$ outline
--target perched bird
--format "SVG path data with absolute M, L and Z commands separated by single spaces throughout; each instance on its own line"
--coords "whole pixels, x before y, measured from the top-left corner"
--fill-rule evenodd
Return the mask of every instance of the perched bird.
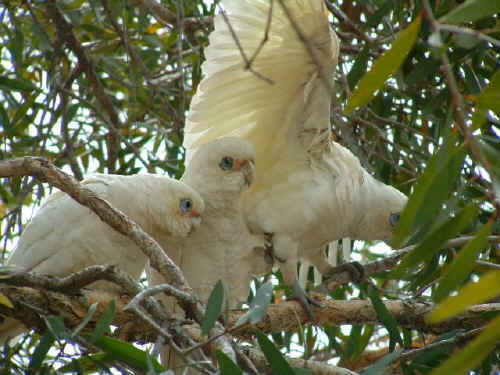
M 303 257 L 324 272 L 330 268 L 323 253 L 326 243 L 345 237 L 364 240 L 389 240 L 397 216 L 407 201 L 406 196 L 394 188 L 378 181 L 362 168 L 357 158 L 348 150 L 332 140 L 330 124 L 331 82 L 339 53 L 339 41 L 330 27 L 326 8 L 323 0 L 281 0 L 277 1 L 247 0 L 221 0 L 224 12 L 215 17 L 215 31 L 210 34 L 210 46 L 205 50 L 206 60 L 202 67 L 203 78 L 192 101 L 185 128 L 184 145 L 189 159 L 203 143 L 225 136 L 239 137 L 250 142 L 254 147 L 256 165 L 254 183 L 249 191 L 243 196 L 245 216 L 252 233 L 272 233 L 272 243 L 285 281 L 311 316 L 307 296 L 297 281 L 296 262 Z M 242 54 L 254 58 L 249 67 L 243 58 Z
M 26 227 L 15 249 L 6 264 L 17 266 L 25 270 L 62 277 L 91 265 L 114 264 L 137 280 L 146 266 L 147 257 L 133 242 L 104 223 L 88 208 L 81 205 L 62 192 L 57 192 L 50 197 Z M 141 174 L 131 176 L 96 174 L 81 182 L 88 188 L 132 219 L 154 238 L 159 233 L 165 238 L 187 238 L 200 224 L 200 216 L 204 210 L 204 202 L 196 191 L 182 183 L 167 177 L 150 174 Z M 25 328 L 17 321 L 9 318 L 0 325 L 0 343 L 23 332 Z M 104 281 L 99 281 L 89 286 L 95 289 L 110 291 L 119 291 L 117 285 Z
M 180 267 L 189 284 L 195 291 L 202 301 L 206 303 L 210 294 L 218 280 L 222 280 L 228 287 L 226 291 L 227 307 L 236 308 L 239 302 L 245 302 L 248 295 L 250 283 L 253 275 L 260 275 L 271 271 L 272 265 L 266 259 L 264 254 L 265 242 L 264 236 L 250 234 L 243 215 L 241 195 L 251 185 L 253 176 L 254 153 L 250 144 L 244 140 L 227 137 L 203 144 L 193 156 L 187 166 L 181 181 L 199 192 L 205 202 L 206 208 L 202 216 L 202 222 L 198 230 L 189 237 L 166 249 L 170 258 Z M 172 369 L 176 369 L 183 373 L 184 362 L 166 348 L 162 356 L 163 363 Z M 172 298 L 165 297 L 161 298 L 170 312 L 176 315 L 182 315 L 182 311 Z M 148 278 L 151 286 L 167 282 L 153 269 L 149 269 Z

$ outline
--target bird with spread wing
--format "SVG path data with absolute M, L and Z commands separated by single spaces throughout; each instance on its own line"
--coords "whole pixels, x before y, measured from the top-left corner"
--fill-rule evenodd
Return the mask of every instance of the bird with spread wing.
M 398 214 L 407 202 L 406 196 L 394 188 L 378 181 L 362 168 L 358 159 L 348 150 L 331 139 L 330 108 L 332 96 L 331 83 L 339 52 L 339 42 L 329 23 L 327 10 L 322 0 L 221 0 L 223 10 L 215 19 L 215 31 L 210 34 L 210 46 L 205 50 L 206 60 L 202 67 L 204 77 L 192 102 L 186 123 L 184 142 L 188 160 L 201 145 L 214 139 L 226 136 L 240 137 L 250 142 L 255 150 L 255 176 L 253 185 L 243 198 L 245 217 L 253 233 L 267 233 L 272 235 L 272 243 L 285 283 L 292 287 L 295 296 L 312 316 L 309 306 L 310 300 L 298 283 L 296 266 L 299 259 L 307 259 L 323 273 L 330 268 L 323 254 L 326 243 L 345 237 L 363 240 L 389 240 Z
M 15 249 L 8 260 L 7 264 L 29 271 L 62 277 L 92 265 L 113 264 L 134 278 L 138 280 L 146 265 L 147 257 L 129 238 L 117 232 L 99 219 L 90 209 L 81 205 L 64 193 L 58 192 L 51 195 L 24 230 Z M 169 245 L 164 239 L 186 238 L 199 226 L 204 208 L 204 203 L 199 194 L 187 185 L 167 177 L 150 174 L 142 174 L 130 176 L 99 174 L 94 174 L 81 183 L 139 224 L 153 238 L 162 237 L 162 245 Z M 21 333 L 24 329 L 20 322 L 8 318 L 0 324 L 0 343 Z M 118 286 L 106 281 L 100 281 L 91 284 L 91 288 L 111 292 L 119 292 Z

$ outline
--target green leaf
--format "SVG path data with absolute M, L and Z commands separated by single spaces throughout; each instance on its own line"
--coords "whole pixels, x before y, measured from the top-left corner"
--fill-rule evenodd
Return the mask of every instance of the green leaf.
M 21 69 L 22 64 L 23 60 L 23 54 L 24 36 L 22 32 L 16 27 L 14 36 L 12 39 L 11 47 L 10 51 L 11 51 L 14 58 L 15 63 L 18 69 Z
M 387 330 L 390 338 L 389 349 L 391 352 L 394 350 L 396 342 L 401 345 L 403 344 L 398 327 L 397 321 L 391 313 L 387 308 L 378 295 L 378 292 L 374 286 L 368 285 L 368 295 L 376 312 L 377 315 L 381 322 Z
M 220 350 L 216 350 L 216 358 L 219 365 L 219 367 L 221 375 L 242 375 L 243 373 L 241 369 L 225 354 L 221 351 Z
M 289 375 L 294 373 L 292 368 L 281 353 L 267 337 L 267 336 L 260 331 L 256 329 L 255 332 L 259 345 L 267 360 L 271 367 L 273 374 L 278 375 Z
M 148 368 L 148 362 L 152 364 L 156 372 L 165 371 L 165 368 L 154 359 L 151 358 L 148 352 L 136 348 L 133 344 L 124 341 L 104 336 L 100 336 L 94 344 L 109 355 L 113 360 L 119 360 L 137 369 L 146 371 Z
M 107 363 L 111 363 L 112 361 L 116 360 L 113 356 L 107 353 L 99 353 L 80 357 L 72 360 L 72 362 L 58 369 L 58 373 L 73 373 L 76 371 L 85 371 L 85 373 L 95 370 L 99 367 L 97 364 L 103 365 Z
M 114 299 L 109 302 L 109 303 L 106 309 L 99 320 L 97 321 L 95 329 L 90 338 L 91 343 L 95 343 L 104 333 L 109 332 L 109 327 L 115 315 L 116 311 L 116 304 Z
M 457 24 L 465 22 L 471 22 L 488 16 L 500 12 L 500 2 L 493 0 L 469 0 L 455 8 L 447 14 L 439 19 L 439 22 L 444 23 L 453 24 Z
M 455 185 L 461 169 L 466 152 L 464 145 L 456 146 L 456 136 L 449 136 L 447 141 L 429 161 L 422 175 L 417 182 L 413 192 L 405 208 L 402 213 L 395 231 L 393 239 L 393 246 L 398 247 L 402 245 L 404 240 L 412 233 L 416 232 L 419 226 L 424 227 L 431 222 L 436 213 Z
M 444 242 L 462 231 L 478 213 L 479 209 L 478 205 L 475 203 L 471 203 L 460 211 L 456 216 L 451 218 L 431 232 L 416 248 L 411 251 L 402 259 L 400 263 L 389 275 L 393 278 L 402 278 L 408 271 L 410 269 L 418 264 L 431 258 L 434 254 L 440 250 L 441 246 Z
M 355 360 L 358 358 L 368 345 L 373 334 L 375 330 L 375 329 L 374 325 L 370 324 L 366 325 L 364 325 L 363 333 L 360 337 L 360 341 L 357 349 L 353 355 L 351 359 Z
M 202 323 L 202 334 L 207 335 L 214 325 L 217 319 L 221 315 L 224 299 L 224 285 L 220 279 L 216 284 L 212 291 L 208 300 L 206 311 Z
M 482 227 L 473 239 L 464 246 L 447 269 L 437 288 L 433 294 L 434 301 L 440 301 L 449 294 L 449 292 L 458 286 L 465 280 L 475 267 L 475 260 L 479 252 L 484 249 L 487 243 L 487 237 L 491 230 L 492 224 L 488 223 Z
M 395 351 L 386 355 L 375 363 L 375 364 L 369 367 L 361 373 L 363 374 L 361 375 L 379 375 L 384 374 L 387 372 L 385 370 L 387 366 L 388 366 L 394 361 L 398 359 L 401 354 L 403 350 L 401 349 L 396 351 Z
M 386 0 L 376 11 L 375 13 L 368 18 L 366 22 L 365 27 L 375 27 L 380 23 L 384 16 L 386 16 L 394 7 L 393 1 L 391 0 Z
M 369 47 L 364 47 L 361 51 L 353 65 L 351 69 L 347 75 L 347 80 L 350 88 L 353 89 L 366 71 L 368 63 L 369 55 Z
M 98 306 L 98 302 L 94 302 L 89 308 L 87 314 L 80 324 L 74 329 L 71 335 L 72 338 L 76 337 L 79 333 L 88 323 L 92 318 L 93 317 Z
M 4 107 L 0 105 L 0 127 L 2 127 L 4 129 L 9 129 L 10 127 L 10 122 L 8 114 Z
M 53 335 L 56 339 L 68 339 L 69 335 L 67 330 L 64 324 L 63 317 L 50 315 L 51 316 L 43 317 L 43 319 L 47 327 L 47 328 Z
M 14 308 L 14 306 L 10 300 L 4 294 L 0 293 L 0 305 L 3 305 L 8 307 L 12 309 Z
M 0 89 L 20 91 L 30 91 L 37 90 L 39 89 L 30 82 L 26 80 L 20 79 L 12 79 L 8 78 L 5 76 L 0 76 Z
M 456 375 L 467 374 L 469 370 L 475 368 L 497 345 L 500 339 L 500 315 L 499 315 L 489 323 L 484 329 L 466 348 L 450 357 L 448 360 L 435 370 L 431 372 L 431 375 L 447 375 L 451 374 Z
M 491 78 L 487 86 L 484 87 L 480 94 L 476 97 L 475 101 L 476 105 L 475 107 L 475 111 L 472 117 L 472 123 L 473 121 L 472 129 L 477 129 L 481 127 L 485 120 L 488 112 L 490 110 L 494 111 L 497 115 L 500 115 L 500 70 L 498 70 Z
M 31 373 L 36 373 L 36 370 L 40 368 L 43 362 L 46 357 L 49 350 L 52 346 L 55 340 L 53 333 L 51 331 L 47 330 L 43 335 L 40 340 L 33 354 L 29 365 Z
M 353 357 L 352 356 L 357 350 L 360 343 L 360 339 L 362 326 L 360 325 L 353 325 L 349 334 L 345 352 L 345 356 L 349 358 Z
M 496 270 L 483 275 L 478 282 L 470 282 L 463 287 L 458 293 L 459 294 L 447 298 L 425 318 L 430 323 L 437 323 L 463 312 L 471 305 L 483 302 L 500 295 L 500 271 Z
M 406 58 L 417 39 L 420 28 L 422 17 L 419 15 L 400 35 L 398 39 L 394 41 L 392 47 L 376 60 L 371 70 L 362 77 L 357 88 L 353 91 L 345 109 L 345 113 L 349 114 L 356 108 L 364 105 L 370 101 L 375 91 L 381 89 L 388 78 L 397 71 Z
M 272 298 L 273 286 L 271 282 L 267 282 L 260 287 L 257 291 L 255 296 L 251 303 L 248 311 L 244 315 L 240 317 L 236 323 L 236 326 L 244 324 L 249 321 L 253 324 L 259 323 L 265 316 L 269 305 Z
M 492 182 L 493 191 L 497 199 L 500 199 L 500 152 L 498 147 L 494 147 L 487 143 L 481 140 L 478 140 L 477 144 L 485 162 L 484 161 L 483 165 L 487 170 L 490 174 Z
M 308 369 L 304 368 L 299 368 L 293 367 L 293 374 L 296 375 L 310 375 L 310 373 Z

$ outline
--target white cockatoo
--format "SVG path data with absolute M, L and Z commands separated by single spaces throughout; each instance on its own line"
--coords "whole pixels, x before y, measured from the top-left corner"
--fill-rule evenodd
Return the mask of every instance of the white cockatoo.
M 186 169 L 181 181 L 198 191 L 205 202 L 205 209 L 200 227 L 189 238 L 178 241 L 178 246 L 170 246 L 165 249 L 170 257 L 180 268 L 189 284 L 195 291 L 200 299 L 205 303 L 218 280 L 222 280 L 226 285 L 226 306 L 235 309 L 239 303 L 246 301 L 252 276 L 272 271 L 272 263 L 265 256 L 265 236 L 251 234 L 244 219 L 241 196 L 251 185 L 253 177 L 254 152 L 250 144 L 242 139 L 227 137 L 203 144 L 192 157 Z M 161 359 L 168 368 L 176 369 L 183 373 L 185 363 L 166 347 Z M 170 297 L 159 297 L 173 315 L 182 315 L 183 311 Z M 153 269 L 148 269 L 148 279 L 151 286 L 167 282 Z
M 105 223 L 87 207 L 81 205 L 64 193 L 58 192 L 51 195 L 24 230 L 16 247 L 6 263 L 25 270 L 62 277 L 91 265 L 114 264 L 135 279 L 139 279 L 147 263 L 147 256 L 127 237 L 117 232 Z M 150 174 L 142 174 L 130 176 L 99 174 L 95 174 L 86 179 L 82 183 L 138 224 L 155 239 L 159 233 L 163 239 L 186 238 L 199 226 L 204 208 L 204 202 L 198 193 L 188 186 L 168 177 Z M 23 325 L 8 317 L 0 326 L 0 344 L 24 331 Z M 89 285 L 93 288 L 113 292 L 119 290 L 117 286 L 104 280 Z
M 285 281 L 310 314 L 307 297 L 297 281 L 296 262 L 303 257 L 323 272 L 331 268 L 323 256 L 326 243 L 346 237 L 363 240 L 386 240 L 390 238 L 397 215 L 405 205 L 407 197 L 397 190 L 374 179 L 360 164 L 359 160 L 348 150 L 332 140 L 330 124 L 331 82 L 338 58 L 339 42 L 329 24 L 327 11 L 323 0 L 221 0 L 224 12 L 215 17 L 215 31 L 211 33 L 202 72 L 204 76 L 192 101 L 185 129 L 184 145 L 187 151 L 187 160 L 202 144 L 224 136 L 240 137 L 250 142 L 255 150 L 255 176 L 252 188 L 243 196 L 245 216 L 252 232 L 272 234 L 273 247 Z M 242 51 L 249 58 L 255 55 L 249 70 L 242 56 Z

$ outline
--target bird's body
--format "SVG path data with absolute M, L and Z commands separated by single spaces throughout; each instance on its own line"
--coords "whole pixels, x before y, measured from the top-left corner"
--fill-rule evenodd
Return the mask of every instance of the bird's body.
M 186 125 L 184 142 L 188 158 L 203 143 L 224 136 L 236 136 L 248 140 L 254 146 L 256 164 L 254 184 L 244 196 L 245 216 L 253 233 L 272 233 L 274 252 L 282 262 L 280 266 L 285 282 L 296 287 L 296 261 L 305 257 L 324 272 L 329 266 L 321 251 L 327 243 L 347 236 L 365 240 L 387 240 L 391 234 L 390 215 L 401 211 L 407 198 L 396 189 L 378 182 L 362 168 L 357 158 L 348 150 L 331 139 L 330 123 L 331 83 L 338 56 L 339 42 L 329 25 L 327 12 L 323 0 L 281 0 L 272 2 L 259 0 L 222 0 L 222 5 L 227 14 L 217 16 L 202 70 L 205 75 L 192 102 Z M 251 70 L 247 69 L 236 43 L 235 37 L 248 57 L 258 51 L 251 65 Z M 270 31 L 264 42 L 266 28 Z
M 146 266 L 147 257 L 133 242 L 104 223 L 88 208 L 81 205 L 62 192 L 57 192 L 49 198 L 27 226 L 7 263 L 29 271 L 62 277 L 92 265 L 113 264 L 137 280 Z M 163 239 L 188 236 L 198 225 L 204 204 L 198 193 L 178 181 L 166 177 L 149 174 L 129 176 L 96 174 L 81 182 L 88 188 L 132 219 L 154 238 L 161 233 Z M 99 281 L 89 286 L 100 290 L 117 291 L 118 287 L 109 282 Z M 0 327 L 0 340 L 13 336 L 7 325 L 3 323 Z
M 191 159 L 181 181 L 199 192 L 205 202 L 206 207 L 202 217 L 202 223 L 196 232 L 188 238 L 177 242 L 177 246 L 172 246 L 167 250 L 170 257 L 179 266 L 190 285 L 205 304 L 217 281 L 222 280 L 226 286 L 226 303 L 229 308 L 236 308 L 239 302 L 246 301 L 252 276 L 270 272 L 272 265 L 266 262 L 264 255 L 265 237 L 250 233 L 244 218 L 241 198 L 242 192 L 248 189 L 253 177 L 253 150 L 247 142 L 234 138 L 222 138 L 203 145 Z M 162 356 L 164 364 L 183 373 L 185 363 L 167 348 Z M 172 298 L 160 297 L 170 312 L 176 315 L 182 315 L 182 310 Z M 151 285 L 165 283 L 164 279 L 154 270 L 149 269 L 148 276 Z M 232 160 L 228 165 L 224 167 L 224 160 Z

